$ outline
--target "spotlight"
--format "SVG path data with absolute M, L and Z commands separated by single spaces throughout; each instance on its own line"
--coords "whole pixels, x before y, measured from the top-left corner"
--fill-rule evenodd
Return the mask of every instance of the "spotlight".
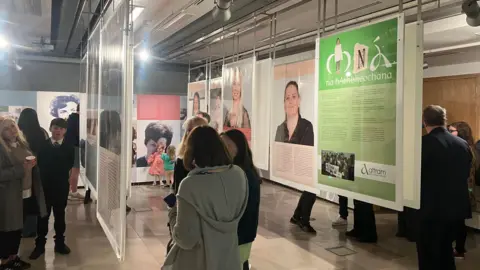
M 141 60 L 144 61 L 145 61 L 149 60 L 150 56 L 150 53 L 146 50 L 145 49 L 141 51 L 139 55 Z
M 231 13 L 230 9 L 232 2 L 232 0 L 216 0 L 215 2 L 215 6 L 213 10 L 212 14 L 215 19 L 217 18 L 221 18 L 221 20 L 226 21 L 228 21 L 231 17 Z
M 462 9 L 465 13 L 467 16 L 466 20 L 468 25 L 475 27 L 480 26 L 480 7 L 477 1 L 478 0 L 464 0 L 462 5 Z
M 0 35 L 0 49 L 8 49 L 10 45 L 10 43 L 8 41 L 4 36 Z

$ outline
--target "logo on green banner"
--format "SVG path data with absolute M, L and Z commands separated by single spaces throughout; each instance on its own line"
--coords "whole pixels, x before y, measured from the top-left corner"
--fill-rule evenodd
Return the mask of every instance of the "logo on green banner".
M 393 19 L 358 29 L 340 33 L 320 40 L 320 90 L 334 89 L 348 87 L 353 87 L 356 85 L 367 85 L 393 83 L 396 81 L 397 37 L 397 19 Z

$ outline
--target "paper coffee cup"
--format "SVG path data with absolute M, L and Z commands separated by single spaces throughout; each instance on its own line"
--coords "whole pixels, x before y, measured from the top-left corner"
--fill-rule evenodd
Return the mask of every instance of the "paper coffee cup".
M 34 156 L 27 156 L 25 159 L 28 161 L 33 161 L 37 158 Z

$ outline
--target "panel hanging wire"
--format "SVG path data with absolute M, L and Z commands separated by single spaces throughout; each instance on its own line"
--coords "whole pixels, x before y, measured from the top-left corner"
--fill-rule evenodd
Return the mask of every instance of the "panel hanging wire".
M 338 25 L 338 0 L 335 0 L 335 26 L 334 28 L 336 32 Z
M 273 59 L 277 58 L 276 57 L 276 41 L 277 33 L 276 35 L 277 31 L 277 13 L 275 13 L 274 16 L 273 39 Z
M 422 0 L 417 0 L 417 22 L 422 20 Z

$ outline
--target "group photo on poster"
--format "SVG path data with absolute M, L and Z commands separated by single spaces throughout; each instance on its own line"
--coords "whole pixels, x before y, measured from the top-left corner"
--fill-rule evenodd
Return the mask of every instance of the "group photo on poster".
M 207 103 L 206 94 L 207 92 L 206 81 L 201 81 L 197 82 L 193 82 L 188 84 L 188 105 L 187 109 L 188 113 L 188 117 L 192 117 L 197 115 L 200 112 L 206 112 L 207 110 Z
M 322 175 L 338 178 L 346 180 L 354 181 L 355 173 L 355 154 L 351 153 L 336 152 L 332 151 L 322 150 L 321 153 L 322 158 L 321 159 L 321 171 Z
M 222 95 L 222 83 L 221 78 L 217 78 L 210 81 L 210 105 L 209 103 L 211 122 L 210 120 L 210 125 L 218 132 L 222 132 L 223 122 L 223 116 L 227 113 L 223 106 Z
M 272 177 L 278 180 L 284 180 L 312 187 L 314 183 L 313 171 L 315 164 L 314 144 L 315 130 L 312 123 L 314 118 L 315 63 L 313 59 L 304 61 L 279 64 L 274 67 L 274 80 L 272 100 L 271 129 L 272 133 L 271 148 L 271 165 Z
M 43 128 L 48 129 L 51 121 L 56 118 L 68 119 L 69 115 L 72 113 L 77 112 L 78 105 L 80 104 L 80 99 L 78 93 L 50 92 L 37 92 L 37 111 L 38 117 L 40 124 Z
M 253 81 L 254 59 L 247 59 L 245 60 L 225 65 L 223 73 L 223 105 L 225 108 L 225 113 L 223 122 L 223 130 L 227 130 L 235 128 L 240 129 L 246 136 L 250 142 L 251 136 L 251 115 L 253 103 Z

